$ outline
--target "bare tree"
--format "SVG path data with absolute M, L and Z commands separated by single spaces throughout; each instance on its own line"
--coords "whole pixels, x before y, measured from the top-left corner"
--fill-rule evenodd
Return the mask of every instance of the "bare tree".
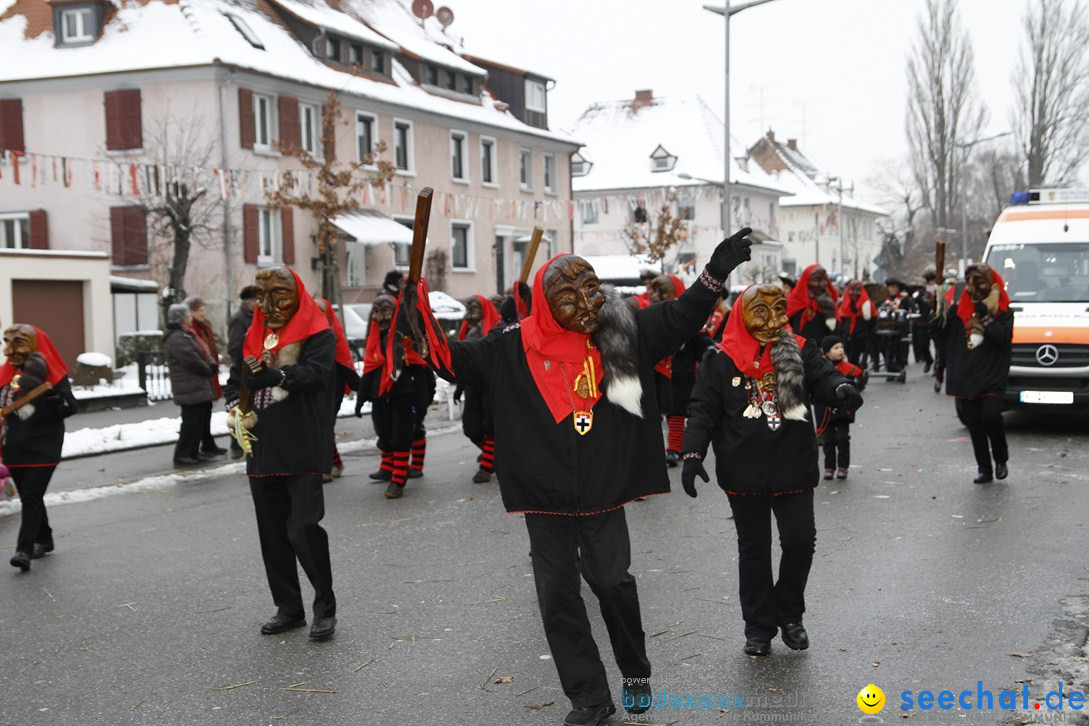
M 1025 159 L 1029 186 L 1035 187 L 1047 182 L 1062 183 L 1071 180 L 1089 154 L 1089 66 L 1089 10 L 1081 0 L 1036 0 L 1023 19 L 1025 35 L 1020 58 L 1012 79 L 1017 100 L 1013 113 L 1013 124 Z
M 977 137 L 986 117 L 985 110 L 975 96 L 974 56 L 968 34 L 960 27 L 955 0 L 927 0 L 926 14 L 918 20 L 918 37 L 908 58 L 909 104 L 906 124 L 915 182 L 924 208 L 930 212 L 937 227 L 948 227 L 959 202 L 957 185 L 961 162 L 956 145 Z
M 673 206 L 676 201 L 676 195 L 668 192 L 653 220 L 644 213 L 637 215 L 635 220 L 627 225 L 621 232 L 630 255 L 646 255 L 651 262 L 662 262 L 670 249 L 676 245 L 688 239 L 689 231 L 686 220 L 674 214 Z

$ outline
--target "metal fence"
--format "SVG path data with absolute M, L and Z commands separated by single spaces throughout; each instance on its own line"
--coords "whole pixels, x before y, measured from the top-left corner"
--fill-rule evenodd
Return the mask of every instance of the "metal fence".
M 152 401 L 163 401 L 172 399 L 172 388 L 164 351 L 153 351 L 151 352 L 140 352 L 136 354 L 138 370 L 138 382 L 140 386 L 147 394 L 148 399 Z

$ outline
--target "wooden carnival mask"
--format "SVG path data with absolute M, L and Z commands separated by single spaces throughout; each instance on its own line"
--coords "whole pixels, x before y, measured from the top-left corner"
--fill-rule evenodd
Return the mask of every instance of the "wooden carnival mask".
M 811 271 L 808 281 L 808 288 L 810 297 L 815 299 L 828 294 L 828 285 L 829 279 L 826 270 L 819 266 Z
M 480 302 L 475 296 L 466 302 L 466 309 L 465 320 L 472 326 L 480 323 L 483 318 L 483 310 Z
M 4 346 L 3 353 L 10 364 L 17 368 L 22 368 L 26 362 L 27 358 L 38 350 L 38 338 L 36 330 L 32 326 L 24 324 L 14 324 L 4 331 L 3 336 Z
M 371 315 L 372 321 L 378 328 L 382 332 L 388 331 L 393 320 L 395 309 L 395 304 L 394 299 L 386 295 L 380 295 L 373 303 Z
M 599 326 L 598 312 L 605 301 L 605 295 L 593 267 L 581 257 L 568 255 L 553 260 L 544 274 L 543 281 L 544 295 L 554 319 L 562 328 L 584 334 L 592 334 Z
M 779 339 L 780 330 L 789 322 L 786 314 L 787 300 L 780 285 L 753 285 L 743 294 L 740 303 L 742 317 L 746 330 L 761 344 L 771 343 Z
M 660 275 L 652 280 L 648 285 L 648 298 L 651 303 L 656 303 L 676 299 L 676 287 L 672 279 L 666 275 Z
M 857 280 L 853 280 L 848 283 L 846 290 L 848 294 L 853 301 L 857 301 L 860 297 L 864 289 L 861 281 Z
M 264 317 L 265 327 L 274 331 L 284 328 L 299 309 L 299 293 L 294 275 L 285 267 L 273 267 L 261 270 L 257 273 L 255 283 L 258 305 Z
M 986 299 L 990 294 L 994 285 L 993 277 L 991 268 L 985 264 L 968 265 L 965 272 L 966 288 L 973 302 L 980 302 Z

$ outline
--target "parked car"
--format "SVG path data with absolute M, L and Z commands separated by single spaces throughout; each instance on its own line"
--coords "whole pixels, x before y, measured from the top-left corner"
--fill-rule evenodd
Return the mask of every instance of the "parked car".
M 350 304 L 344 306 L 343 322 L 345 329 L 345 336 L 352 351 L 357 360 L 362 359 L 366 339 L 370 305 Z M 357 309 L 363 307 L 369 308 L 366 312 L 367 317 L 363 317 Z M 339 306 L 334 305 L 334 310 L 339 316 Z

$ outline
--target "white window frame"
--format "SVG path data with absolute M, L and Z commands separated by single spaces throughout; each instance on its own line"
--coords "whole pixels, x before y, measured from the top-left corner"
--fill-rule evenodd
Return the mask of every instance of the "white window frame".
M 398 269 L 403 269 L 407 270 L 410 264 L 411 246 L 403 244 L 394 244 L 394 267 Z M 411 229 L 414 224 L 414 217 L 398 215 L 391 216 L 394 221 Z
M 540 113 L 546 113 L 546 107 L 547 103 L 546 98 L 547 91 L 545 82 L 526 78 L 525 81 L 525 106 L 526 110 Z M 531 98 L 530 88 L 540 88 L 539 98 Z M 540 101 L 540 106 L 532 105 L 538 100 Z
M 362 245 L 351 244 L 346 246 L 346 277 L 345 286 L 349 288 L 356 288 L 363 287 L 365 283 L 366 272 L 365 267 L 361 270 L 357 270 L 361 261 L 365 266 L 365 253 Z
M 468 184 L 470 180 L 468 150 L 468 141 L 469 137 L 467 132 L 452 129 L 450 132 L 450 165 L 451 179 L 456 183 Z M 459 141 L 460 139 L 461 165 L 462 176 L 459 177 L 454 175 L 454 154 L 456 145 Z
M 415 176 L 414 150 L 414 123 L 410 120 L 396 117 L 393 119 L 394 147 L 394 156 L 393 161 L 397 174 L 407 176 Z M 407 165 L 405 169 L 397 168 L 398 125 L 407 126 L 406 143 L 406 159 Z
M 467 220 L 453 219 L 450 224 L 450 251 L 451 269 L 456 272 L 475 272 L 474 259 L 474 232 L 472 220 Z M 454 253 L 455 241 L 454 232 L 455 228 L 466 228 L 466 266 L 457 266 L 454 261 L 455 259 Z
M 480 141 L 481 180 L 482 186 L 493 188 L 498 188 L 498 144 L 497 139 L 493 137 L 481 136 Z M 485 180 L 485 159 L 484 150 L 486 145 L 490 145 L 491 149 L 491 158 L 488 170 L 492 181 Z
M 0 213 L 0 249 L 28 249 L 30 245 L 30 230 L 29 213 Z M 7 240 L 6 225 L 7 222 L 15 222 L 14 227 L 14 240 Z M 24 237 L 22 226 L 19 222 L 25 222 L 26 230 L 26 234 Z
M 545 153 L 543 156 L 543 188 L 546 193 L 555 194 L 556 190 L 556 157 L 554 153 Z
M 533 153 L 532 148 L 526 147 L 520 147 L 519 152 L 519 177 L 520 189 L 523 191 L 532 191 L 533 187 Z
M 344 42 L 340 37 L 329 35 L 325 35 L 325 58 L 336 63 L 341 63 L 341 54 Z M 337 53 L 334 58 L 330 52 L 334 43 L 336 46 Z
M 279 264 L 283 257 L 282 230 L 281 225 L 281 215 L 275 210 L 264 207 L 258 207 L 258 266 Z
M 254 135 L 254 150 L 269 153 L 274 152 L 273 141 L 277 136 L 277 120 L 275 110 L 275 99 L 271 94 L 253 93 Z M 266 104 L 265 124 L 262 128 L 260 109 L 262 102 Z M 264 141 L 262 141 L 262 132 L 264 132 Z
M 578 199 L 580 219 L 583 226 L 592 226 L 600 223 L 600 215 L 594 203 L 594 199 Z
M 379 143 L 379 124 L 378 117 L 371 113 L 360 111 L 356 111 L 355 138 L 355 147 L 358 162 L 363 162 L 366 153 L 373 155 L 375 149 Z M 362 119 L 368 119 L 370 122 L 370 148 L 368 152 L 364 153 L 360 148 L 360 139 L 361 123 Z M 370 164 L 365 164 L 364 167 L 370 169 L 376 168 L 377 164 L 374 163 Z
M 61 36 L 61 44 L 69 44 L 94 42 L 94 10 L 89 7 L 63 9 L 60 14 Z M 68 31 L 68 19 L 73 17 L 76 19 L 74 24 L 78 26 L 78 33 L 70 35 Z
M 299 103 L 300 148 L 319 160 L 323 159 L 322 128 L 322 119 L 321 106 L 317 104 Z M 307 136 L 307 113 L 311 114 L 311 134 L 309 140 Z

